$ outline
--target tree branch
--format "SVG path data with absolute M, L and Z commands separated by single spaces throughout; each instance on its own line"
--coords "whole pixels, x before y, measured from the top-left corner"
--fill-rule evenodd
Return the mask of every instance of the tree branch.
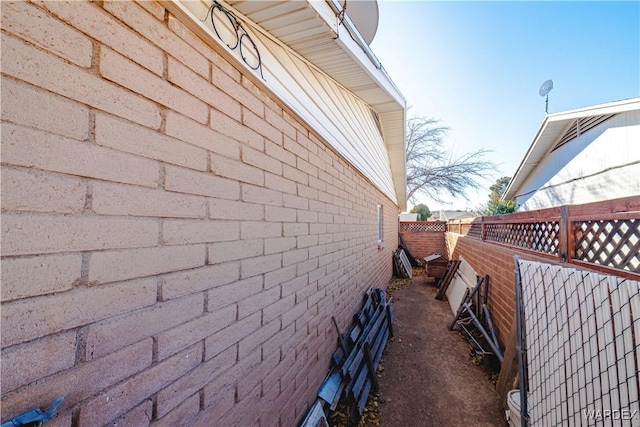
M 496 163 L 483 159 L 490 151 L 482 149 L 466 154 L 454 159 L 444 147 L 444 139 L 449 131 L 448 127 L 440 125 L 438 120 L 424 117 L 409 118 L 407 125 L 406 154 L 408 199 L 414 201 L 417 196 L 421 194 L 439 202 L 443 201 L 445 195 L 467 198 L 466 193 L 471 189 L 477 189 L 482 187 L 482 181 L 489 179 L 496 168 Z

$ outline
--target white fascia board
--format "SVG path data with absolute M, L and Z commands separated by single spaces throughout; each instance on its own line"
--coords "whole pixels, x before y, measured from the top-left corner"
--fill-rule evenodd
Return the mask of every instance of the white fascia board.
M 548 124 L 549 115 L 546 115 L 533 140 L 515 173 L 501 197 L 501 200 L 507 200 L 513 198 L 519 187 L 522 182 L 540 160 L 540 156 L 534 156 L 534 153 L 538 152 L 537 147 L 540 138 Z
M 313 7 L 317 14 L 324 19 L 329 26 L 336 34 L 336 42 L 355 62 L 359 64 L 361 69 L 381 87 L 396 104 L 399 108 L 406 109 L 406 100 L 399 90 L 382 67 L 379 61 L 364 40 L 347 14 L 345 14 L 341 23 L 336 16 L 337 11 L 343 6 L 335 0 L 309 0 L 309 4 Z
M 309 5 L 315 10 L 319 17 L 321 17 L 337 36 L 338 28 L 338 21 L 335 13 L 333 9 L 328 5 L 326 0 L 307 0 Z
M 573 120 L 579 118 L 590 116 L 622 113 L 623 112 L 636 110 L 640 109 L 640 97 L 638 98 L 632 98 L 614 102 L 592 106 L 550 114 L 547 116 L 550 121 L 567 120 Z
M 345 26 L 341 25 L 340 35 L 336 42 L 350 57 L 360 64 L 362 70 L 372 78 L 386 93 L 397 105 L 397 108 L 406 109 L 406 100 L 384 70 L 376 66 L 365 52 L 349 35 Z

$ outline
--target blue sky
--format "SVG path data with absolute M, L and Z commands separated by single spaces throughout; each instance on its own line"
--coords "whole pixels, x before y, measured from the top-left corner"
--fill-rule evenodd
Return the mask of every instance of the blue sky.
M 499 164 L 499 168 L 483 190 L 468 193 L 470 201 L 454 200 L 442 205 L 427 199 L 419 200 L 433 209 L 455 209 L 476 208 L 488 200 L 489 186 L 499 177 L 513 175 L 544 118 L 546 105 L 537 90 L 546 79 L 554 79 L 555 87 L 549 95 L 549 113 L 557 112 L 640 96 L 640 1 L 616 2 L 560 2 L 550 1 L 528 2 L 511 1 L 481 2 L 378 0 L 379 24 L 371 48 L 407 100 L 410 109 L 407 116 L 435 117 L 451 129 L 446 140 L 448 147 L 457 155 L 481 149 L 493 150 L 487 158 Z

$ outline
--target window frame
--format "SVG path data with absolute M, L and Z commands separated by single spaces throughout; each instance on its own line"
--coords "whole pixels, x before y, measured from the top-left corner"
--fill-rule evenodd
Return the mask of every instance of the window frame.
M 384 240 L 383 214 L 383 207 L 381 204 L 377 204 L 377 242 L 381 244 Z

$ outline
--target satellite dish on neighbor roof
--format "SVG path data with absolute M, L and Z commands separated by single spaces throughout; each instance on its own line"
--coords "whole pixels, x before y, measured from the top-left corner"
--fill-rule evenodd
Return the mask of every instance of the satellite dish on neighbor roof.
M 376 0 L 361 0 L 357 1 L 348 1 L 347 4 L 346 13 L 357 29 L 367 44 L 370 44 L 374 38 L 377 30 L 379 18 L 378 4 Z
M 540 87 L 539 91 L 539 95 L 545 97 L 545 113 L 548 113 L 548 95 L 554 87 L 554 80 L 550 79 L 544 82 Z
M 550 91 L 554 88 L 554 81 L 550 79 L 544 82 L 541 86 L 539 90 L 539 95 L 542 96 L 547 96 Z

